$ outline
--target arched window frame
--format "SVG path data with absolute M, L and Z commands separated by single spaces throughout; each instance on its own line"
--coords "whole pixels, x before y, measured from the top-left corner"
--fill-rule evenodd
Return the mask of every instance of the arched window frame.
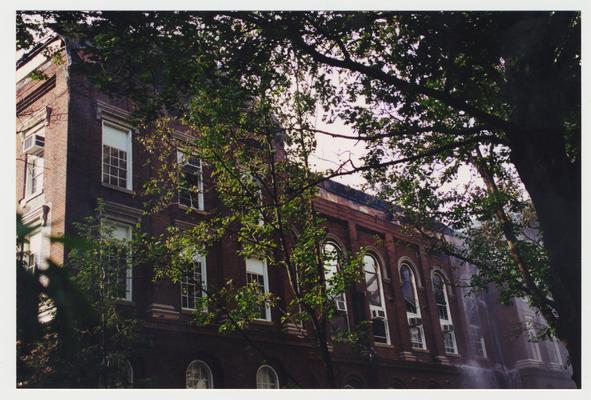
M 417 271 L 413 262 L 406 257 L 402 257 L 399 261 L 398 268 L 399 276 L 402 288 L 403 289 L 404 282 L 402 274 L 403 268 L 409 268 L 411 280 L 411 285 L 413 292 L 416 306 L 414 312 L 407 310 L 406 312 L 411 340 L 411 346 L 416 349 L 427 350 L 425 336 L 420 307 L 420 302 L 417 287 Z
M 189 373 L 190 369 L 196 367 L 196 366 L 203 367 L 207 374 L 208 386 L 206 389 L 210 389 L 214 388 L 213 375 L 211 369 L 207 363 L 201 360 L 196 359 L 190 362 L 186 370 L 186 387 L 190 389 L 194 387 L 189 387 Z
M 383 321 L 385 333 L 385 342 L 380 340 L 376 340 L 376 336 L 374 334 L 374 340 L 378 343 L 383 343 L 390 345 L 391 343 L 386 309 L 386 305 L 383 287 L 382 274 L 382 264 L 379 256 L 377 256 L 373 251 L 367 253 L 364 257 L 364 271 L 366 286 L 367 288 L 368 280 L 368 273 L 375 273 L 378 286 L 378 291 L 380 298 L 380 305 L 374 305 L 369 298 L 369 290 L 368 293 L 368 303 L 370 314 L 371 321 L 378 319 Z M 373 260 L 375 270 L 372 271 L 368 271 L 365 259 L 367 257 Z M 378 339 L 382 339 L 379 336 Z
M 435 267 L 431 274 L 431 285 L 435 301 L 443 339 L 445 352 L 449 354 L 458 354 L 458 350 L 457 341 L 455 335 L 453 322 L 450 305 L 448 291 L 448 283 L 449 281 L 441 269 Z M 437 289 L 435 286 L 435 279 L 437 276 L 440 280 L 442 285 L 441 289 L 445 303 L 445 308 L 442 312 L 443 305 L 437 303 Z
M 267 364 L 262 364 L 258 369 L 256 375 L 256 385 L 257 389 L 280 389 L 280 385 L 279 378 L 277 373 L 273 367 Z M 261 387 L 263 384 L 261 377 L 261 372 L 265 370 L 271 371 L 271 375 L 274 379 L 274 386 L 276 387 Z
M 134 373 L 132 365 L 130 361 L 126 358 L 107 357 L 107 365 L 115 369 L 115 374 L 109 380 L 107 387 L 116 388 L 133 388 L 134 378 Z M 121 376 L 124 372 L 125 377 Z
M 328 236 L 330 237 L 324 242 L 323 247 L 323 252 L 325 252 L 327 246 L 333 246 L 338 254 L 341 261 L 345 261 L 345 254 L 342 245 L 336 240 L 332 236 Z M 335 301 L 337 306 L 337 310 L 341 311 L 348 314 L 347 305 L 346 293 L 344 292 L 335 297 Z M 325 280 L 330 278 L 334 272 L 329 273 L 329 269 L 327 268 L 327 264 L 325 261 L 324 265 L 325 275 Z M 331 265 L 337 272 L 340 268 L 340 263 L 338 259 L 335 266 Z M 326 283 L 326 284 L 328 288 L 328 283 Z M 342 296 L 339 300 L 339 296 Z

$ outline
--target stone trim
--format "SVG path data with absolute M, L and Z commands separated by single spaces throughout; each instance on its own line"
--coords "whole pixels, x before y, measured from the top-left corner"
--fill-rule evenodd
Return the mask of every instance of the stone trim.
M 172 306 L 164 304 L 157 303 L 153 303 L 148 306 L 147 311 L 149 317 L 159 319 L 172 320 L 176 320 L 180 319 L 179 312 Z
M 143 210 L 133 207 L 109 201 L 104 201 L 104 216 L 118 221 L 134 225 L 140 222 L 143 215 Z
M 132 128 L 131 124 L 128 122 L 130 113 L 122 108 L 111 105 L 103 101 L 96 99 L 96 116 L 97 120 L 106 119 L 122 125 L 128 128 Z

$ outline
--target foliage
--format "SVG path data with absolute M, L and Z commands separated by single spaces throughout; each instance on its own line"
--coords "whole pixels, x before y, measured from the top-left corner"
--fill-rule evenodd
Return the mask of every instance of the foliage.
M 55 238 L 51 240 L 62 242 L 69 250 L 67 265 L 57 266 L 51 263 L 47 269 L 35 268 L 35 278 L 41 278 L 40 282 L 50 282 L 45 286 L 41 285 L 44 294 L 42 303 L 28 304 L 31 298 L 40 298 L 31 295 L 31 275 L 21 264 L 17 268 L 22 278 L 28 280 L 19 287 L 25 288 L 19 296 L 27 296 L 29 300 L 21 302 L 27 305 L 28 318 L 37 321 L 40 306 L 48 307 L 48 300 L 54 309 L 42 324 L 34 323 L 35 331 L 31 331 L 31 323 L 24 324 L 19 321 L 19 332 L 25 332 L 21 336 L 30 339 L 19 343 L 19 387 L 129 387 L 127 362 L 148 343 L 139 336 L 140 323 L 119 304 L 118 295 L 120 288 L 120 265 L 116 260 L 129 257 L 130 251 L 129 245 L 110 238 L 111 229 L 98 214 L 76 224 L 79 238 Z M 31 228 L 25 227 L 20 232 L 22 240 L 31 232 Z
M 314 147 L 314 133 L 365 142 L 369 148 L 364 165 L 353 169 L 349 161 L 321 176 L 303 175 L 311 180 L 292 193 L 310 197 L 306 189 L 325 178 L 361 171 L 384 197 L 402 205 L 409 220 L 423 235 L 434 219 L 474 235 L 473 245 L 499 260 L 500 270 L 483 276 L 482 282 L 493 280 L 503 287 L 506 295 L 529 295 L 550 322 L 555 318 L 557 333 L 568 345 L 578 379 L 577 355 L 580 351 L 580 203 L 580 12 L 309 12 L 177 12 L 83 13 L 59 12 L 45 15 L 46 26 L 87 46 L 85 71 L 103 91 L 127 96 L 141 106 L 143 117 L 155 119 L 162 113 L 179 117 L 207 134 L 210 125 L 219 130 L 209 142 L 225 148 L 225 157 L 232 153 L 231 140 L 245 140 L 244 132 L 257 131 L 263 116 L 272 110 L 278 119 L 264 121 L 268 129 L 279 126 L 285 143 L 291 147 L 303 133 L 305 152 Z M 535 210 L 544 249 L 520 239 L 521 211 L 532 204 Z M 354 135 L 317 131 L 310 118 L 316 110 L 326 124 L 340 119 L 354 129 Z M 19 45 L 31 44 L 32 25 L 18 16 Z M 232 218 L 219 222 L 228 226 L 239 221 Z M 229 173 L 231 169 L 219 175 L 221 186 Z M 231 184 L 224 202 L 232 202 Z M 500 231 L 507 246 L 503 251 Z M 484 234 L 492 234 L 488 244 Z

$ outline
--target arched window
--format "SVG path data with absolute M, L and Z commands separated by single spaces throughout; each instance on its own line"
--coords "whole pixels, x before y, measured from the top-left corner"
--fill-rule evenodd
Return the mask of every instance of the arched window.
M 402 290 L 406 308 L 407 318 L 409 325 L 411 344 L 413 348 L 426 349 L 426 346 L 424 338 L 424 330 L 421 317 L 420 306 L 417 294 L 415 275 L 411 267 L 405 261 L 400 268 L 400 275 L 402 286 Z
M 133 369 L 131 364 L 128 359 L 122 358 L 111 358 L 107 360 L 107 364 L 109 367 L 109 372 L 107 376 L 107 382 L 106 386 L 114 388 L 133 388 Z
M 256 376 L 256 381 L 257 389 L 279 389 L 279 380 L 276 372 L 271 366 L 267 365 L 262 365 L 258 370 Z
M 390 340 L 384 299 L 383 288 L 381 277 L 380 265 L 375 257 L 367 254 L 364 258 L 364 272 L 367 290 L 370 313 L 372 324 L 372 331 L 375 342 L 390 344 Z
M 342 252 L 335 242 L 327 241 L 324 246 L 323 252 L 324 260 L 324 269 L 326 285 L 327 289 L 331 289 L 331 280 L 335 274 L 339 271 L 343 257 Z M 345 293 L 332 294 L 338 313 L 330 322 L 332 334 L 340 330 L 349 330 L 349 326 Z
M 200 360 L 193 360 L 189 365 L 186 371 L 186 387 L 193 389 L 208 389 L 213 388 L 213 378 L 211 370 L 208 365 L 204 362 Z
M 432 275 L 432 285 L 438 312 L 439 320 L 442 332 L 445 352 L 453 354 L 458 354 L 452 318 L 449 306 L 448 294 L 444 277 L 438 272 L 434 272 Z

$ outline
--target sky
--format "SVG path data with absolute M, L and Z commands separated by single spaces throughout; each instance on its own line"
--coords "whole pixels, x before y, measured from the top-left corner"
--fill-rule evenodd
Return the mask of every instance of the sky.
M 324 134 L 316 133 L 317 148 L 311 159 L 314 165 L 314 169 L 319 172 L 328 168 L 336 168 L 350 157 L 356 166 L 363 165 L 361 158 L 367 152 L 363 142 L 338 138 L 334 138 Z M 342 121 L 337 120 L 334 124 L 327 124 L 319 120 L 315 129 L 341 134 L 354 136 L 354 132 L 350 127 L 343 124 Z M 334 178 L 338 182 L 360 189 L 362 184 L 366 182 L 360 174 L 355 174 L 347 175 Z

